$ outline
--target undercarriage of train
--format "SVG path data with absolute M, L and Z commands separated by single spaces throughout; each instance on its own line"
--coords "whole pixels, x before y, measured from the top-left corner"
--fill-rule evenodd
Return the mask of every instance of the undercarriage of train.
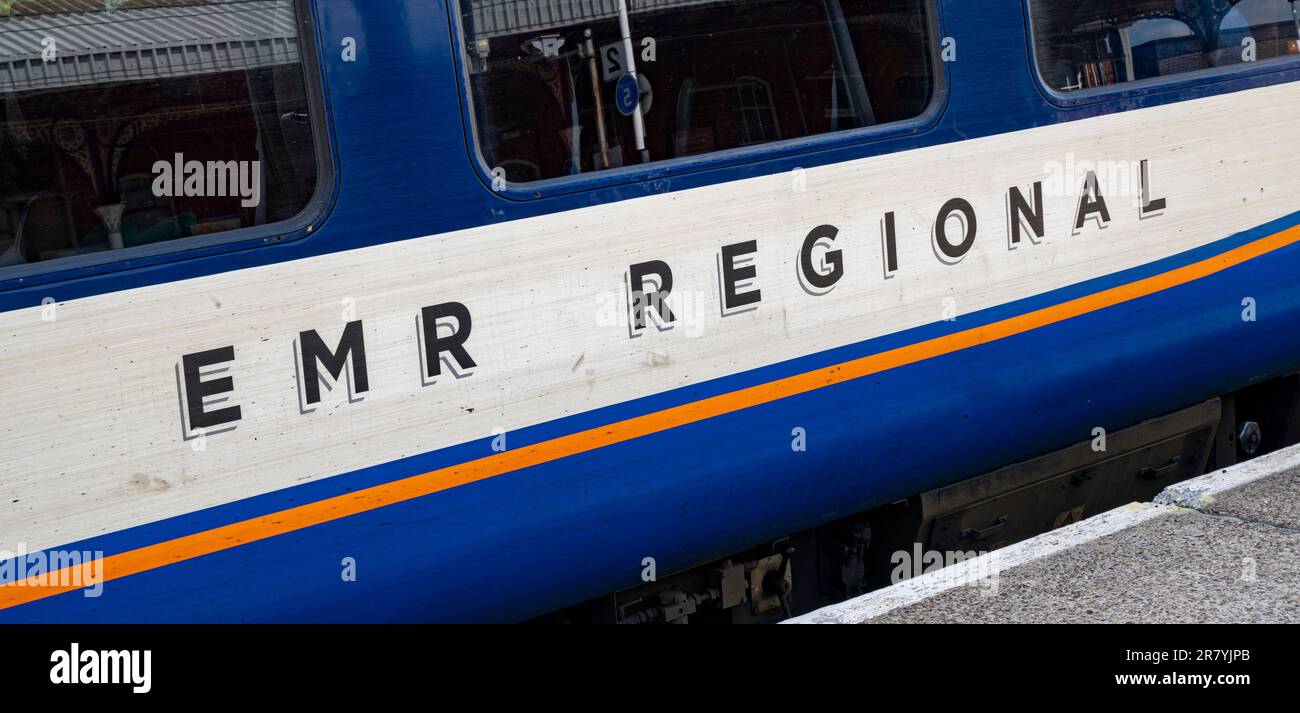
M 800 531 L 723 559 L 675 573 L 539 618 L 539 622 L 654 624 L 661 623 L 773 623 L 986 553 L 1132 502 L 1149 501 L 1167 486 L 1300 442 L 1300 372 L 1268 381 L 1104 435 L 1105 446 L 1099 450 L 1096 438 L 895 502 L 810 530 Z

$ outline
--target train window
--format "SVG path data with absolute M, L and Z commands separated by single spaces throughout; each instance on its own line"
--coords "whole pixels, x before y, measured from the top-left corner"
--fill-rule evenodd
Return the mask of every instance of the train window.
M 0 267 L 113 251 L 273 223 L 296 216 L 315 195 L 317 156 L 307 95 L 295 0 L 21 0 L 0 3 Z
M 1038 65 L 1046 83 L 1055 90 L 1068 92 L 1253 62 L 1300 56 L 1300 0 L 1055 0 L 1030 0 Z
M 936 92 L 927 0 L 459 0 L 475 126 L 481 155 L 496 178 L 515 184 L 907 120 L 922 115 Z

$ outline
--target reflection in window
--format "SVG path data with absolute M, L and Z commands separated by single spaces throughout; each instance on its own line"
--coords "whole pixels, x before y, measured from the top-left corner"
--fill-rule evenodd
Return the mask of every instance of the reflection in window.
M 1226 13 L 1219 25 L 1217 37 L 1216 65 L 1233 64 L 1242 62 L 1242 49 L 1246 41 L 1253 42 L 1258 59 L 1270 59 L 1289 54 L 1300 54 L 1300 48 L 1296 45 L 1300 37 L 1300 2 L 1283 2 L 1279 0 L 1241 0 Z
M 759 78 L 739 78 L 734 87 L 734 108 L 733 113 L 738 130 L 739 144 L 743 146 L 764 143 L 781 139 L 776 111 L 772 101 L 770 89 L 767 83 Z
M 1044 80 L 1055 89 L 1069 91 L 1102 87 L 1118 83 L 1176 75 L 1212 68 L 1300 55 L 1300 2 L 1289 0 L 1205 0 L 1195 3 L 1178 0 L 1032 0 L 1032 15 L 1036 55 Z
M 920 116 L 935 92 L 925 0 L 459 0 L 479 150 L 492 171 L 510 182 L 525 182 L 894 122 Z M 642 122 L 620 112 L 614 90 L 620 77 L 634 70 L 640 77 Z M 633 52 L 625 57 L 619 15 L 626 16 Z
M 0 2 L 0 267 L 158 243 L 280 221 L 301 211 L 315 190 L 316 164 L 293 0 L 61 0 L 57 2 Z

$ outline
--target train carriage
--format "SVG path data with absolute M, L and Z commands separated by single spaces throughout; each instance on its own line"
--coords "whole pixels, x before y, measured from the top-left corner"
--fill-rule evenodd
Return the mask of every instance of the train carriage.
M 1300 143 L 1300 4 L 1289 0 L 514 0 L 11 0 L 0 15 L 0 621 L 772 621 L 887 582 L 900 553 L 986 551 L 1158 491 L 1164 485 L 1300 439 L 1294 412 L 1300 400 L 1300 180 L 1292 163 Z

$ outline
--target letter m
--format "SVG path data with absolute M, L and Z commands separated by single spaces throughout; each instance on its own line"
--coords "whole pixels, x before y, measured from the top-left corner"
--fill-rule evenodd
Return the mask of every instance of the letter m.
M 337 348 L 331 351 L 315 330 L 301 331 L 299 339 L 301 351 L 303 385 L 307 404 L 320 403 L 319 366 L 323 366 L 328 374 L 336 381 L 342 376 L 344 369 L 350 357 L 353 366 L 352 385 L 356 394 L 368 391 L 368 380 L 362 322 L 358 320 L 347 323 Z
M 237 161 L 212 161 L 207 164 L 207 196 L 212 197 L 224 197 L 237 194 L 239 185 L 238 178 L 240 165 Z

